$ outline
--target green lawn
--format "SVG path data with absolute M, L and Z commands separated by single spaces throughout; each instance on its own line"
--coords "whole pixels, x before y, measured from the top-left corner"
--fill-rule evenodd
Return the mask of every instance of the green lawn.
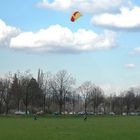
M 87 121 L 83 121 L 83 117 L 53 117 L 45 117 L 37 119 L 39 120 L 34 121 L 32 117 L 0 117 L 0 140 L 140 140 L 140 116 L 135 117 L 131 116 L 120 117 L 109 117 L 105 116 L 107 117 L 88 117 Z

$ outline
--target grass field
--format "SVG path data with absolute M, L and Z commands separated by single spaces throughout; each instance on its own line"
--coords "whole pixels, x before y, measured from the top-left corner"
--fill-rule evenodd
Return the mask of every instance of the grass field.
M 0 140 L 140 140 L 140 116 L 135 117 L 133 116 L 127 116 L 123 117 L 119 116 L 111 117 L 107 116 L 105 117 L 88 117 L 87 121 L 83 121 L 83 117 L 45 117 L 39 118 L 35 121 L 32 117 L 0 117 Z

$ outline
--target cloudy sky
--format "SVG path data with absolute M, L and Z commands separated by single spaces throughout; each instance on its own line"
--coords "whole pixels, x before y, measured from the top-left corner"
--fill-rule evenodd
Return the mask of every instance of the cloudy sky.
M 14 72 L 18 70 L 23 71 L 30 69 L 32 73 L 36 74 L 39 67 L 45 71 L 50 71 L 54 73 L 60 70 L 64 69 L 71 73 L 77 79 L 77 83 L 79 84 L 86 80 L 90 80 L 99 85 L 107 92 L 112 92 L 115 90 L 125 89 L 131 86 L 140 85 L 140 11 L 140 0 L 65 0 L 0 0 L 0 75 L 2 76 L 9 71 Z M 73 12 L 79 10 L 83 16 L 74 23 L 70 21 L 70 17 Z

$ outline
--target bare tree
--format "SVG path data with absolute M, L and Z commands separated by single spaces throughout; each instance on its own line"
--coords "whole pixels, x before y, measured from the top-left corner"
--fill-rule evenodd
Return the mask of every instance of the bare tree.
M 46 107 L 47 105 L 47 110 L 49 113 L 51 103 L 52 101 L 52 91 L 50 81 L 51 83 L 51 77 L 52 77 L 51 73 L 47 72 L 49 73 L 43 73 L 43 71 L 39 69 L 38 74 L 38 80 L 39 86 L 42 91 L 43 95 L 43 109 L 45 113 L 46 111 Z
M 138 112 L 140 108 L 140 87 L 136 87 L 134 88 L 133 88 L 135 95 L 134 104 L 134 108 L 136 112 Z
M 133 89 L 129 89 L 126 93 L 124 100 L 125 102 L 127 114 L 129 114 L 131 108 L 134 104 L 134 100 L 135 96 Z
M 90 104 L 91 99 L 91 95 L 93 91 L 94 85 L 90 82 L 92 81 L 87 81 L 85 82 L 78 88 L 79 92 L 82 96 L 84 101 L 84 112 L 87 113 L 87 109 L 89 102 Z
M 31 78 L 32 76 L 29 71 L 26 71 L 25 73 L 21 75 L 20 80 L 20 86 L 21 84 L 20 88 L 21 86 L 21 90 L 23 97 L 22 95 L 23 102 L 25 106 L 25 110 L 27 116 L 28 113 L 28 108 L 29 104 L 30 100 L 29 102 L 30 98 L 29 100 L 30 96 L 28 90 L 28 86 Z
M 99 104 L 100 106 L 102 102 L 103 105 L 104 101 L 104 99 L 103 90 L 99 87 L 94 85 L 93 84 L 91 93 L 90 98 L 91 103 L 92 101 L 93 106 L 94 110 L 93 108 L 94 113 L 98 113 L 99 109 L 98 111 Z
M 3 97 L 5 104 L 5 110 L 6 108 L 5 113 L 8 114 L 10 107 L 10 102 L 11 98 L 10 87 L 11 89 L 10 84 L 10 79 L 4 79 L 4 84 L 3 82 L 4 86 L 4 99 Z
M 119 96 L 118 100 L 119 99 L 120 112 L 120 114 L 122 114 L 124 110 L 124 93 L 122 92 Z
M 72 94 L 72 99 L 71 97 L 72 101 L 72 112 L 74 115 L 75 111 L 75 108 L 77 100 L 77 95 L 75 91 L 73 91 Z
M 5 89 L 3 79 L 0 79 L 0 115 L 2 112 L 2 110 L 4 102 L 4 93 Z
M 67 71 L 63 70 L 61 71 L 60 71 L 55 75 L 54 76 L 51 81 L 51 87 L 53 91 L 53 93 L 57 103 L 58 103 L 59 107 L 59 112 L 61 115 L 62 111 L 62 108 L 65 103 L 65 99 L 68 94 L 70 94 L 70 91 L 72 86 L 75 82 L 74 78 L 69 74 L 68 73 Z

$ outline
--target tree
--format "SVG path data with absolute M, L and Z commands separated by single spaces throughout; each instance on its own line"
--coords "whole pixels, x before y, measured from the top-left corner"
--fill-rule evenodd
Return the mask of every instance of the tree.
M 21 90 L 21 86 L 19 82 L 19 78 L 17 78 L 17 74 L 15 74 L 13 80 L 12 84 L 11 85 L 11 92 L 13 99 L 14 100 L 15 100 L 16 105 L 18 112 L 20 109 L 20 102 L 22 98 Z
M 4 79 L 3 83 L 4 87 L 4 93 L 3 100 L 4 98 L 5 108 L 6 108 L 5 113 L 8 114 L 10 108 L 11 94 L 10 90 L 11 86 L 10 83 L 10 79 Z
M 52 100 L 52 92 L 50 84 L 52 74 L 51 76 L 51 73 L 47 72 L 49 73 L 43 73 L 43 71 L 39 69 L 38 72 L 38 81 L 39 87 L 42 91 L 43 97 L 43 109 L 45 113 L 46 111 L 46 105 L 47 107 L 48 113 L 49 111 Z
M 75 90 L 74 92 L 73 90 L 71 99 L 72 101 L 72 111 L 73 115 L 75 111 L 76 102 L 77 104 L 77 99 L 78 95 L 77 95 Z
M 40 107 L 42 104 L 42 98 L 43 100 L 42 96 L 43 98 L 41 90 L 39 87 L 39 85 L 36 80 L 37 79 L 32 78 L 31 79 L 28 84 L 28 89 L 27 93 L 28 91 L 29 102 L 31 107 L 31 111 L 33 114 L 34 110 L 34 107 Z
M 135 111 L 139 111 L 138 108 L 139 110 L 140 104 L 140 95 L 138 94 L 135 95 L 134 103 L 134 107 Z
M 26 71 L 25 73 L 20 76 L 20 85 L 22 97 L 23 102 L 25 106 L 25 110 L 26 116 L 28 112 L 29 100 L 29 96 L 30 98 L 28 91 L 28 87 L 30 80 L 32 76 L 29 71 Z
M 140 111 L 140 88 L 139 87 L 135 87 L 134 89 L 133 87 L 133 90 L 135 94 L 134 103 L 134 107 L 135 111 Z
M 83 98 L 84 102 L 84 112 L 87 113 L 87 109 L 89 102 L 90 104 L 91 99 L 91 95 L 93 92 L 94 85 L 89 81 L 87 81 L 83 83 L 78 89 Z
M 124 110 L 124 93 L 121 93 L 118 98 L 119 100 L 120 112 L 120 114 L 122 114 Z
M 70 91 L 73 84 L 74 86 L 75 81 L 73 77 L 64 70 L 60 71 L 55 75 L 54 76 L 51 80 L 51 87 L 53 91 L 53 94 L 55 95 L 53 95 L 56 101 L 59 106 L 59 112 L 61 115 L 62 111 L 62 108 L 65 103 L 65 99 L 68 94 L 70 94 Z
M 4 102 L 4 89 L 5 91 L 4 86 L 3 79 L 1 79 L 0 82 L 0 115 L 2 112 L 2 110 Z
M 126 110 L 127 114 L 129 114 L 131 108 L 134 104 L 135 95 L 133 89 L 129 89 L 126 93 L 124 100 L 125 100 Z
M 100 87 L 93 85 L 90 97 L 90 101 L 92 102 L 94 110 L 93 109 L 94 113 L 98 113 L 99 109 L 98 111 L 98 108 L 101 103 L 104 103 L 104 98 L 103 91 Z

